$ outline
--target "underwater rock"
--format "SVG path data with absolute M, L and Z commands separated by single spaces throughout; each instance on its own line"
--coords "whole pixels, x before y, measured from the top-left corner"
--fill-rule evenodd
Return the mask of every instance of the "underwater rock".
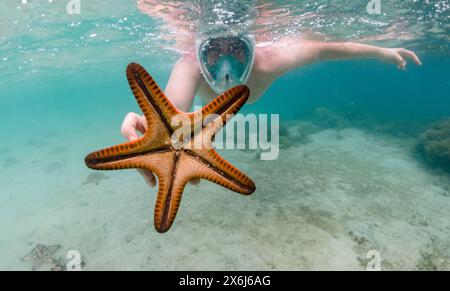
M 315 124 L 311 122 L 307 121 L 298 121 L 290 125 L 290 129 L 293 135 L 296 137 L 296 141 L 297 141 L 301 144 L 307 144 L 312 142 L 313 141 L 310 136 L 317 133 L 322 131 L 323 129 Z
M 411 138 L 417 138 L 429 124 L 429 120 L 417 120 L 414 118 L 401 117 L 403 118 L 392 118 L 367 112 L 361 108 L 353 106 L 345 106 L 345 105 L 338 108 L 331 109 L 324 107 L 317 108 L 309 117 L 312 122 L 323 129 L 343 129 L 351 127 L 380 134 L 392 135 L 396 137 Z
M 287 149 L 312 142 L 311 135 L 321 131 L 322 129 L 316 125 L 310 122 L 304 121 L 290 121 L 286 122 L 279 123 L 279 130 L 278 134 L 279 140 L 279 149 L 283 150 Z M 262 149 L 257 149 L 255 157 L 257 160 L 261 160 Z M 272 134 L 271 129 L 269 126 L 269 131 L 267 135 L 270 138 Z M 246 136 L 246 144 L 249 144 L 249 138 L 250 137 Z M 249 150 L 243 150 L 247 152 Z
M 295 121 L 297 122 L 288 122 L 280 123 L 279 134 L 279 141 L 281 149 L 285 149 L 302 144 L 306 144 L 312 142 L 310 135 L 311 135 L 320 131 L 320 129 L 316 126 L 311 123 L 307 122 Z
M 386 134 L 400 138 L 417 138 L 426 127 L 428 123 L 427 121 L 400 120 L 373 120 L 373 123 L 371 127 L 365 127 L 367 128 L 371 128 L 372 131 L 376 133 Z
M 56 252 L 61 248 L 61 245 L 51 245 L 37 244 L 28 254 L 21 258 L 22 261 L 31 263 L 33 271 L 40 269 L 43 264 L 47 266 L 49 270 L 63 270 L 64 266 L 62 262 L 61 258 L 57 259 L 54 257 Z
M 279 127 L 279 145 L 280 149 L 286 149 L 290 147 L 290 140 L 291 138 L 288 126 L 286 124 L 282 123 L 281 123 Z
M 279 130 L 279 148 L 282 149 L 287 149 L 296 144 L 297 142 L 296 137 L 291 134 L 289 128 L 289 126 L 285 123 L 280 123 Z
M 416 266 L 418 270 L 423 271 L 442 271 L 447 269 L 448 253 L 444 253 L 440 246 L 436 245 L 436 241 L 427 245 L 422 249 L 420 251 L 420 257 L 418 261 Z
M 97 187 L 102 180 L 106 180 L 110 178 L 104 174 L 96 172 L 89 174 L 85 181 L 82 183 L 83 187 L 84 185 L 95 184 Z
M 360 236 L 356 235 L 353 231 L 351 231 L 348 233 L 350 237 L 351 237 L 354 242 L 355 242 L 360 246 L 365 244 L 369 241 L 363 236 Z
M 450 171 L 450 119 L 446 119 L 432 125 L 429 129 L 424 132 L 420 138 L 418 144 L 417 149 L 426 161 L 432 165 L 441 167 L 449 171 Z
M 318 125 L 326 129 L 343 129 L 348 127 L 352 125 L 351 124 L 349 120 L 342 114 L 340 114 L 333 110 L 326 108 L 322 107 L 315 109 L 313 116 L 313 121 Z

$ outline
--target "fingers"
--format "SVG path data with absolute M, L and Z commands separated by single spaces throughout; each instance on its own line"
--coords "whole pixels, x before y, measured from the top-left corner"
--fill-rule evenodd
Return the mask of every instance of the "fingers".
M 412 51 L 406 49 L 402 49 L 400 52 L 400 53 L 403 57 L 412 59 L 417 65 L 422 65 L 422 63 L 417 55 Z
M 137 140 L 138 136 L 136 129 L 137 123 L 137 114 L 133 113 L 128 113 L 125 118 L 122 124 L 121 129 L 121 133 L 124 137 L 130 141 Z
M 141 134 L 145 134 L 147 130 L 147 122 L 145 116 L 142 116 L 138 115 L 138 120 L 136 128 Z
M 121 129 L 121 133 L 124 137 L 130 141 L 131 141 L 135 140 L 139 138 L 138 131 L 142 133 L 145 131 L 145 127 L 142 124 L 141 116 L 135 113 L 128 113 L 125 118 L 122 124 Z
M 145 118 L 135 113 L 128 113 L 125 118 L 121 127 L 121 132 L 124 137 L 130 141 L 133 141 L 139 138 L 138 132 L 145 133 L 146 129 L 146 125 Z M 156 187 L 156 179 L 154 174 L 148 170 L 138 169 L 138 171 L 143 177 L 147 184 L 151 187 Z
M 147 170 L 139 169 L 138 170 L 138 171 L 143 177 L 147 184 L 151 187 L 155 187 L 157 182 L 156 179 L 155 175 L 151 172 Z M 194 179 L 189 181 L 190 184 L 195 186 L 199 185 L 200 181 L 200 179 Z
M 156 185 L 156 179 L 153 173 L 147 170 L 139 169 L 138 170 L 138 171 L 143 177 L 147 184 L 151 187 L 155 187 Z
M 395 61 L 399 69 L 405 70 L 407 65 L 407 59 L 411 59 L 418 65 L 422 65 L 422 63 L 417 55 L 412 51 L 406 49 L 400 48 L 402 49 L 396 49 L 397 52 L 394 58 L 395 58 Z
M 405 70 L 406 68 L 407 62 L 400 54 L 396 54 L 395 57 L 395 62 L 397 65 L 398 69 Z
M 157 181 L 155 175 L 151 172 L 147 170 L 139 169 L 138 170 L 138 171 L 150 187 L 155 187 L 157 183 Z M 190 184 L 193 185 L 199 185 L 200 181 L 200 179 L 192 179 L 194 180 L 190 180 Z

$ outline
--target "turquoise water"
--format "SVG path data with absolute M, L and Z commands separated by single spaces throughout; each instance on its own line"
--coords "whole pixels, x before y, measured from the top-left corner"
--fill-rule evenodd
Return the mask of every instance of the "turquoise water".
M 244 106 L 243 112 L 280 114 L 282 124 L 280 157 L 274 161 L 260 161 L 256 151 L 225 150 L 220 153 L 254 179 L 258 189 L 252 197 L 242 197 L 209 182 L 187 187 L 177 219 L 169 233 L 160 236 L 153 228 L 154 189 L 149 189 L 135 171 L 109 172 L 96 175 L 83 164 L 88 152 L 122 142 L 119 125 L 129 111 L 139 112 L 125 76 L 126 65 L 131 62 L 141 63 L 162 87 L 167 83 L 172 65 L 186 48 L 178 42 L 196 29 L 204 2 L 179 2 L 153 1 L 152 8 L 159 6 L 161 16 L 171 7 L 180 12 L 176 27 L 140 12 L 133 1 L 83 1 L 80 15 L 65 14 L 65 1 L 32 1 L 26 4 L 8 0 L 0 3 L 0 117 L 0 129 L 3 134 L 0 150 L 0 228 L 0 269 L 29 270 L 36 261 L 40 270 L 66 264 L 66 251 L 75 250 L 81 254 L 85 269 L 144 270 L 200 269 L 239 270 L 248 269 L 267 270 L 366 269 L 367 251 L 376 250 L 381 254 L 383 269 L 450 270 L 450 178 L 445 166 L 449 164 L 450 136 L 446 137 L 436 160 L 417 151 L 423 135 L 434 123 L 450 117 L 449 1 L 431 1 L 427 4 L 410 1 L 389 1 L 379 16 L 367 15 L 364 4 L 347 1 L 240 1 L 241 5 L 252 4 L 259 9 L 240 15 L 243 22 L 252 17 L 259 17 L 254 32 L 268 43 L 283 37 L 297 37 L 313 31 L 325 40 L 357 40 L 388 47 L 405 47 L 416 51 L 424 63 L 420 68 L 410 63 L 406 71 L 397 70 L 395 66 L 372 60 L 320 63 L 296 70 L 277 80 L 258 102 Z M 59 263 L 21 259 L 39 244 L 61 246 L 52 255 Z M 224 1 L 232 9 L 236 3 Z

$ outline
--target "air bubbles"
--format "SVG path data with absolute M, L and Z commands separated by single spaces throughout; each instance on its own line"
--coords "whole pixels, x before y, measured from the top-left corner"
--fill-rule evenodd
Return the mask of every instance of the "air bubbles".
M 162 60 L 163 65 L 169 66 L 179 55 L 190 51 L 195 43 L 195 34 L 204 23 L 207 31 L 215 24 L 221 27 L 231 27 L 226 33 L 252 32 L 258 40 L 258 47 L 268 46 L 279 39 L 301 37 L 324 40 L 364 40 L 384 41 L 397 40 L 396 45 L 406 39 L 412 40 L 416 39 L 419 44 L 432 43 L 432 48 L 448 49 L 448 36 L 444 33 L 449 29 L 448 16 L 450 5 L 448 0 L 440 0 L 430 1 L 430 5 L 424 5 L 424 0 L 415 2 L 396 0 L 383 2 L 382 14 L 375 17 L 367 14 L 365 5 L 355 4 L 351 1 L 334 1 L 324 0 L 306 1 L 290 0 L 276 1 L 260 0 L 195 1 L 156 0 L 157 6 L 147 4 L 147 8 L 161 17 L 157 18 L 138 12 L 135 6 L 124 4 L 122 0 L 111 0 L 111 4 L 103 10 L 96 11 L 86 8 L 82 18 L 68 16 L 55 9 L 54 5 L 14 6 L 5 14 L 5 23 L 10 23 L 0 33 L 0 63 L 4 65 L 11 63 L 10 67 L 15 70 L 19 64 L 27 69 L 31 65 L 42 71 L 55 66 L 59 63 L 64 67 L 82 65 L 88 59 L 91 66 L 101 62 L 113 63 L 119 60 L 150 56 Z M 247 10 L 246 3 L 258 3 L 252 8 Z M 169 24 L 163 20 L 169 18 L 174 21 Z M 212 12 L 210 16 L 204 11 L 209 8 Z M 229 6 L 228 2 L 237 4 Z M 25 59 L 29 64 L 23 65 Z M 215 7 L 212 3 L 218 3 Z
M 72 27 L 78 27 L 83 23 L 81 22 L 71 22 L 70 25 Z

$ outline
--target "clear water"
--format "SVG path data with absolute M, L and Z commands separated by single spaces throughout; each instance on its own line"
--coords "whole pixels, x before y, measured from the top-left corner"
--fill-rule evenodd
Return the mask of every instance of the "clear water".
M 21 259 L 38 244 L 62 246 L 52 257 L 65 259 L 66 251 L 77 250 L 82 254 L 86 269 L 147 269 L 151 270 L 194 269 L 243 270 L 366 269 L 366 253 L 372 249 L 381 253 L 383 269 L 450 269 L 450 180 L 447 172 L 415 152 L 422 133 L 435 122 L 450 117 L 449 1 L 382 1 L 382 15 L 368 15 L 365 1 L 148 1 L 145 7 L 158 11 L 160 17 L 152 18 L 139 10 L 134 0 L 82 1 L 81 15 L 66 14 L 66 1 L 31 1 L 7 0 L 0 3 L 0 130 L 3 134 L 0 150 L 0 228 L 0 269 L 31 269 L 32 263 Z M 261 162 L 253 151 L 221 151 L 223 155 L 255 180 L 258 190 L 252 197 L 243 197 L 207 182 L 187 187 L 175 225 L 168 234 L 160 235 L 153 230 L 153 209 L 156 190 L 148 188 L 135 171 L 112 172 L 96 176 L 84 166 L 84 156 L 93 150 L 121 142 L 120 126 L 125 113 L 139 110 L 129 90 L 124 71 L 129 62 L 140 62 L 162 87 L 166 84 L 173 63 L 191 44 L 192 34 L 216 23 L 218 18 L 234 22 L 253 31 L 263 46 L 284 37 L 309 37 L 327 40 L 354 40 L 390 47 L 405 47 L 416 51 L 424 63 L 421 68 L 410 64 L 406 72 L 397 70 L 394 66 L 370 60 L 316 64 L 290 73 L 274 83 L 259 102 L 245 106 L 244 112 L 281 114 L 283 145 L 278 161 Z M 211 10 L 212 5 L 221 4 L 222 10 Z M 38 268 L 52 268 L 52 263 L 45 263 Z

